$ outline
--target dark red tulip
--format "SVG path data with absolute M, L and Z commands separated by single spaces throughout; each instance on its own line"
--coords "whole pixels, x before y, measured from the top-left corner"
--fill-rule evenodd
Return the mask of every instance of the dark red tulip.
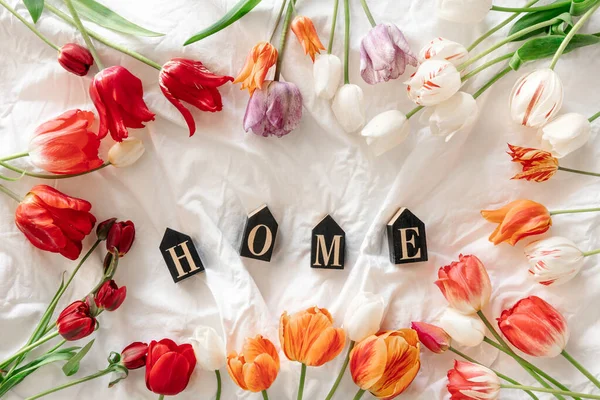
M 121 353 L 121 362 L 127 369 L 132 370 L 140 368 L 145 366 L 147 357 L 148 349 L 148 344 L 140 342 L 135 342 L 125 347 Z
M 119 288 L 113 279 L 105 282 L 100 288 L 97 293 L 95 297 L 95 302 L 98 308 L 102 308 L 108 311 L 114 311 L 119 308 L 124 301 L 126 297 L 126 287 L 124 286 Z
M 78 76 L 85 76 L 94 62 L 93 56 L 87 48 L 74 43 L 67 43 L 60 50 L 58 58 L 59 64 L 66 70 Z
M 85 301 L 75 301 L 64 309 L 60 314 L 57 320 L 57 326 L 59 334 L 68 341 L 75 341 L 86 337 L 94 332 L 96 325 L 96 319 L 91 314 L 90 306 Z
M 179 346 L 170 339 L 163 339 L 159 342 L 153 341 L 149 345 L 146 363 L 146 385 L 148 389 L 157 394 L 169 396 L 175 395 L 183 391 L 187 386 L 192 373 L 196 365 L 196 359 L 194 351 L 190 344 L 184 344 Z
M 135 227 L 133 222 L 128 220 L 129 221 L 122 221 L 114 223 L 108 232 L 107 243 L 107 250 L 112 252 L 113 250 L 118 252 L 119 257 L 123 257 L 130 249 L 135 239 Z

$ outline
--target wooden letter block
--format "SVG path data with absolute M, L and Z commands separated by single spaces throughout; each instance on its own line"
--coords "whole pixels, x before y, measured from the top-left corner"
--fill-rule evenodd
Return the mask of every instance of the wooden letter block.
M 263 205 L 248 216 L 240 249 L 240 255 L 244 257 L 270 262 L 272 255 L 278 230 L 278 224 L 267 206 Z
M 428 260 L 425 225 L 422 221 L 406 208 L 401 208 L 394 216 L 387 225 L 387 230 L 390 259 L 393 264 L 399 264 L 421 262 Z
M 345 233 L 330 215 L 327 215 L 312 231 L 311 260 L 311 268 L 336 269 L 343 269 L 345 258 Z
M 204 271 L 204 267 L 190 236 L 171 229 L 167 228 L 160 245 L 160 249 L 174 282 L 178 282 L 200 272 Z

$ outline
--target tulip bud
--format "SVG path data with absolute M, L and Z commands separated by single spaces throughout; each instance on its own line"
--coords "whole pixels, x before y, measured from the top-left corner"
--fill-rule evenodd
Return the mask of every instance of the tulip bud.
M 60 50 L 58 58 L 59 64 L 66 70 L 78 76 L 85 76 L 94 62 L 93 57 L 89 50 L 82 46 L 72 43 L 67 43 Z
M 325 54 L 318 56 L 313 65 L 313 71 L 315 91 L 317 96 L 328 100 L 334 97 L 339 87 L 342 80 L 343 70 L 342 62 L 339 57 L 331 54 Z
M 290 27 L 303 47 L 305 54 L 309 55 L 314 63 L 315 59 L 315 55 L 320 53 L 320 51 L 325 49 L 318 36 L 315 26 L 310 18 L 303 16 L 297 16 L 292 22 Z
M 383 154 L 402 143 L 406 139 L 410 132 L 410 124 L 406 117 L 402 112 L 395 110 L 391 110 L 382 113 L 373 118 L 362 130 L 361 135 L 365 138 L 367 143 L 371 148 L 376 156 Z
M 463 92 L 458 92 L 449 99 L 433 107 L 427 108 L 421 116 L 420 120 L 423 122 L 428 121 L 432 135 L 445 137 L 445 141 L 448 142 L 457 133 L 465 129 L 472 127 L 477 118 L 478 110 L 477 103 L 471 94 Z
M 420 342 L 431 351 L 437 354 L 443 353 L 450 348 L 451 338 L 444 330 L 436 326 L 422 322 L 412 322 L 411 328 L 417 332 Z
M 405 82 L 409 98 L 418 105 L 425 106 L 430 106 L 438 104 L 451 98 L 460 88 L 462 84 L 460 74 L 452 63 L 444 60 L 427 60 L 419 66 L 418 70 L 412 76 L 409 80 Z
M 470 315 L 465 315 L 448 306 L 440 320 L 440 327 L 449 334 L 451 338 L 462 345 L 469 347 L 475 347 L 483 342 L 485 335 L 485 326 L 481 320 L 478 317 Z
M 116 221 L 118 219 L 114 218 L 110 218 L 100 223 L 97 227 L 96 232 L 98 240 L 102 241 L 107 239 L 108 234 L 111 228 Z
M 350 341 L 359 342 L 371 335 L 373 335 L 379 331 L 385 308 L 385 302 L 382 296 L 362 291 L 359 295 L 355 296 L 349 305 L 345 316 L 343 326 L 347 330 Z
M 345 84 L 338 89 L 332 104 L 332 108 L 337 120 L 346 132 L 350 133 L 354 132 L 363 127 L 365 120 L 365 114 L 364 95 L 362 90 L 359 86 L 352 84 Z
M 108 234 L 106 245 L 109 252 L 118 251 L 119 257 L 123 257 L 130 249 L 135 239 L 135 224 L 131 221 L 119 221 L 112 226 Z
M 193 335 L 189 340 L 194 350 L 198 365 L 203 369 L 207 371 L 216 371 L 227 365 L 227 357 L 225 345 L 222 339 L 213 328 L 205 326 L 198 326 L 195 330 Z
M 492 0 L 437 0 L 437 14 L 439 18 L 454 22 L 467 23 L 476 23 L 480 22 L 485 18 L 492 7 Z
M 148 348 L 148 344 L 140 342 L 134 342 L 129 345 L 122 350 L 121 354 L 121 358 L 120 362 L 129 370 L 137 369 L 145 366 L 147 357 Z
M 444 38 L 438 37 L 429 42 L 426 46 L 422 48 L 419 54 L 419 62 L 422 63 L 428 60 L 444 60 L 452 63 L 453 65 L 458 66 L 467 60 L 469 53 L 467 49 L 461 44 Z
M 108 311 L 114 311 L 118 309 L 124 301 L 126 297 L 126 286 L 119 288 L 113 279 L 105 282 L 100 288 L 95 296 L 94 301 L 98 308 L 104 309 Z
M 589 141 L 591 130 L 591 124 L 585 116 L 577 113 L 569 113 L 559 116 L 541 128 L 539 135 L 541 138 L 541 149 L 551 152 L 554 157 L 561 158 L 567 155 L 585 145 Z
M 94 332 L 96 325 L 96 320 L 93 316 L 89 305 L 83 301 L 75 301 L 64 309 L 60 314 L 57 320 L 57 328 L 60 335 L 67 341 L 73 341 L 81 339 L 88 336 Z
M 512 118 L 515 122 L 528 127 L 540 128 L 553 118 L 559 111 L 562 105 L 563 99 L 563 85 L 558 75 L 552 70 L 548 68 L 544 69 L 539 69 L 523 76 L 516 82 L 512 90 L 510 97 L 509 105 Z
M 561 237 L 553 237 L 533 242 L 526 246 L 524 250 L 530 266 L 529 272 L 535 281 L 543 285 L 559 285 L 567 282 L 577 275 L 585 262 L 585 258 L 583 252 L 578 249 L 577 245 L 567 238 Z
M 127 167 L 135 163 L 145 152 L 145 148 L 142 141 L 136 138 L 128 138 L 116 143 L 109 149 L 108 156 L 108 160 L 110 164 L 118 168 Z

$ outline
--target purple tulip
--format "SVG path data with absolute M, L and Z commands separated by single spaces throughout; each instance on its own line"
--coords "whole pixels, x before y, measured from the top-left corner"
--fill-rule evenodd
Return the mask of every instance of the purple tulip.
M 298 88 L 295 84 L 287 82 L 272 81 L 266 82 L 262 89 L 257 89 L 249 100 L 244 119 L 244 128 L 247 133 L 250 129 L 257 135 L 261 135 L 265 137 L 272 135 L 279 137 L 285 136 L 298 126 L 302 116 L 302 96 Z
M 407 63 L 415 67 L 418 64 L 416 55 L 412 52 L 406 39 L 398 27 L 393 24 L 388 23 L 384 24 L 380 24 L 371 29 L 367 35 L 363 38 L 360 49 L 361 57 L 361 75 L 366 82 L 371 85 L 392 79 L 396 79 L 402 75 L 405 71 Z

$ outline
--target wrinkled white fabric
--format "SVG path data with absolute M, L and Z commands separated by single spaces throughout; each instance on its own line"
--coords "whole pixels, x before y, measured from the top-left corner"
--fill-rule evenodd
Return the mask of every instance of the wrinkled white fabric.
M 481 114 L 470 133 L 458 135 L 449 143 L 434 136 L 413 116 L 411 136 L 402 145 L 376 158 L 358 133 L 348 134 L 337 124 L 328 101 L 315 97 L 311 61 L 291 36 L 281 75 L 299 86 L 305 101 L 304 117 L 299 129 L 282 139 L 257 137 L 243 132 L 242 120 L 249 95 L 230 83 L 222 87 L 224 111 L 216 114 L 193 111 L 199 130 L 190 138 L 183 118 L 159 91 L 157 71 L 102 45 L 97 46 L 106 65 L 122 64 L 142 79 L 147 103 L 158 116 L 147 128 L 130 132 L 143 140 L 147 151 L 135 165 L 122 169 L 108 168 L 80 178 L 46 182 L 66 193 L 89 200 L 99 221 L 114 216 L 136 222 L 137 241 L 120 264 L 115 280 L 128 288 L 128 298 L 118 311 L 101 315 L 95 344 L 75 377 L 81 377 L 105 367 L 109 351 L 121 351 L 128 343 L 169 337 L 181 343 L 191 336 L 197 325 L 212 325 L 226 340 L 228 351 L 241 349 L 245 337 L 262 333 L 280 347 L 276 332 L 281 311 L 295 312 L 313 305 L 329 308 L 338 327 L 352 298 L 361 290 L 382 294 L 387 303 L 383 329 L 409 327 L 412 320 L 436 323 L 448 304 L 433 283 L 439 267 L 457 259 L 459 252 L 476 254 L 488 267 L 494 290 L 487 314 L 491 320 L 522 297 L 533 293 L 545 299 L 565 315 L 573 332 L 567 350 L 593 373 L 599 374 L 600 307 L 598 259 L 590 256 L 580 274 L 564 286 L 545 288 L 529 280 L 523 248 L 527 243 L 494 246 L 486 239 L 496 227 L 480 218 L 479 210 L 499 207 L 519 197 L 528 197 L 554 209 L 598 206 L 599 179 L 560 172 L 545 184 L 509 180 L 518 170 L 505 153 L 507 142 L 527 146 L 536 145 L 535 132 L 515 125 L 509 116 L 508 95 L 518 76 L 550 62 L 543 61 L 506 76 L 478 100 Z M 252 45 L 268 38 L 281 2 L 264 0 L 252 13 L 223 32 L 183 49 L 182 43 L 195 32 L 211 24 L 235 4 L 237 0 L 101 1 L 132 21 L 168 34 L 161 38 L 130 38 L 97 28 L 99 32 L 162 63 L 175 56 L 200 59 L 214 72 L 236 76 Z M 75 106 L 95 111 L 87 93 L 92 74 L 82 79 L 67 73 L 57 64 L 55 53 L 5 10 L 0 8 L 0 151 L 2 155 L 25 151 L 30 134 L 38 124 Z M 21 347 L 54 293 L 63 270 L 73 270 L 75 263 L 33 247 L 12 222 L 16 204 L 7 197 L 0 197 L 0 320 L 2 325 L 1 358 Z M 415 52 L 438 35 L 467 45 L 508 15 L 491 12 L 481 24 L 466 26 L 435 19 L 435 0 L 369 1 L 375 19 L 398 24 Z M 563 111 L 576 111 L 587 116 L 597 113 L 600 76 L 596 72 L 600 48 L 591 46 L 565 55 L 556 67 L 567 91 Z M 411 67 L 400 79 L 369 87 L 359 76 L 359 44 L 369 25 L 358 2 L 352 1 L 351 82 L 364 88 L 367 121 L 383 111 L 395 108 L 406 113 L 414 107 L 402 83 L 415 70 Z M 426 223 L 430 261 L 417 264 L 391 265 L 384 226 L 402 205 L 407 207 Z M 271 263 L 240 258 L 238 251 L 246 215 L 266 202 L 280 224 L 276 246 Z M 166 226 L 191 235 L 207 271 L 174 285 L 158 248 Z M 329 212 L 345 231 L 347 251 L 345 270 L 310 269 L 310 230 Z M 46 397 L 51 400 L 157 399 L 145 387 L 143 370 L 132 371 L 127 379 L 108 390 L 108 376 Z M 447 398 L 446 373 L 452 366 L 453 354 L 434 355 L 423 348 L 421 371 L 402 399 L 429 400 Z M 556 215 L 549 234 L 567 237 L 586 250 L 600 247 L 600 214 Z M 326 396 L 344 360 L 342 356 L 320 368 L 308 368 L 304 399 L 319 400 Z M 67 381 L 58 364 L 36 372 L 5 399 L 19 400 Z M 525 384 L 536 383 L 513 362 L 486 345 L 460 350 Z M 272 400 L 295 400 L 301 367 L 281 355 L 282 369 L 269 393 Z M 82 269 L 58 307 L 88 292 L 100 276 L 103 252 L 97 250 Z M 575 391 L 594 392 L 594 386 L 562 359 L 543 360 L 545 370 Z M 589 143 L 560 161 L 566 167 L 597 171 L 600 153 L 595 122 Z M 313 18 L 324 42 L 328 37 L 332 4 L 328 1 L 298 1 L 299 13 Z M 217 389 L 214 374 L 197 370 L 188 389 L 175 398 L 183 400 L 210 399 Z M 45 12 L 37 26 L 59 45 L 82 38 L 70 27 Z M 261 400 L 260 395 L 240 391 L 223 371 L 223 399 Z M 350 399 L 357 391 L 347 372 L 335 398 Z M 472 93 L 501 67 L 480 74 L 460 89 Z M 41 180 L 26 177 L 7 186 L 22 194 Z M 343 56 L 343 20 L 339 18 L 334 53 Z M 506 33 L 504 29 L 474 50 L 477 54 Z M 513 390 L 500 398 L 522 400 L 530 397 Z M 523 5 L 523 0 L 497 0 L 498 5 Z M 21 14 L 27 13 L 21 1 L 8 0 Z M 589 32 L 599 31 L 599 20 L 593 16 Z M 112 143 L 109 137 L 102 145 L 106 152 Z M 89 236 L 83 248 L 94 243 Z M 30 167 L 26 160 L 16 164 Z

